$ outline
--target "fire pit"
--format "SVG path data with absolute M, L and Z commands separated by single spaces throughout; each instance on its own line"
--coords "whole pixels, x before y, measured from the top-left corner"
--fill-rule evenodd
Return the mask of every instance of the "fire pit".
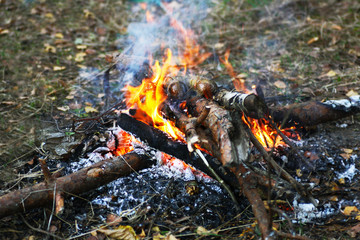
M 0 217 L 48 205 L 51 211 L 47 212 L 50 222 L 55 214 L 59 217 L 74 214 L 76 230 L 82 234 L 105 235 L 111 237 L 149 237 L 151 232 L 154 237 L 170 237 L 173 231 L 182 236 L 192 238 L 194 229 L 187 224 L 196 226 L 196 234 L 212 237 L 221 237 L 222 232 L 229 232 L 231 225 L 242 221 L 246 224 L 256 222 L 259 233 L 263 239 L 275 239 L 279 236 L 306 239 L 272 227 L 276 220 L 286 221 L 293 231 L 293 223 L 326 223 L 330 217 L 343 212 L 347 215 L 357 214 L 358 210 L 345 210 L 347 206 L 358 205 L 359 198 L 352 192 L 343 188 L 355 185 L 354 180 L 358 172 L 356 168 L 358 156 L 353 149 L 338 149 L 335 141 L 321 144 L 319 138 L 340 132 L 342 126 L 337 127 L 331 134 L 322 128 L 316 136 L 302 138 L 302 133 L 308 132 L 309 126 L 331 121 L 353 115 L 360 111 L 360 97 L 355 95 L 343 100 L 311 101 L 284 106 L 273 106 L 268 98 L 263 94 L 261 85 L 250 86 L 233 68 L 229 61 L 230 50 L 218 58 L 197 43 L 195 33 L 184 26 L 172 5 L 159 4 L 162 15 L 157 15 L 147 10 L 146 4 L 141 4 L 146 12 L 147 23 L 129 25 L 129 34 L 133 44 L 116 57 L 110 67 L 102 72 L 86 75 L 86 78 L 102 79 L 102 84 L 106 111 L 94 117 L 74 119 L 64 132 L 47 135 L 39 148 L 39 155 L 33 159 L 45 176 L 32 186 L 4 194 L 0 198 Z M 201 74 L 200 65 L 205 61 L 214 61 L 215 58 L 225 66 L 231 79 L 231 84 L 224 84 L 211 74 Z M 243 227 L 231 233 L 237 237 L 256 234 Z M 95 230 L 87 222 L 90 214 L 97 225 L 106 221 L 106 227 Z M 322 173 L 330 174 L 328 169 L 335 166 L 334 175 L 323 177 Z M 339 203 L 337 198 L 338 194 L 346 195 Z M 119 96 L 113 96 L 120 88 L 123 93 Z M 68 160 L 59 164 L 55 158 Z M 160 229 L 154 225 L 167 228 L 166 232 Z M 32 162 L 26 172 L 32 172 Z M 319 188 L 322 183 L 328 188 Z M 55 145 L 50 144 L 55 139 Z

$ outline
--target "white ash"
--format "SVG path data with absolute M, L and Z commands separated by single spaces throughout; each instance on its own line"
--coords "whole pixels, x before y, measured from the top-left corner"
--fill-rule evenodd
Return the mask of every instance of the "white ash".
M 344 123 L 342 124 L 336 123 L 336 127 L 343 128 L 347 128 L 348 126 L 348 124 Z
M 349 99 L 331 100 L 330 100 L 323 102 L 323 104 L 330 105 L 334 108 L 341 108 L 345 110 L 346 111 L 350 111 L 352 107 L 360 108 L 360 96 L 358 95 L 355 96 L 351 96 Z
M 297 199 L 296 198 L 293 202 L 294 211 L 295 215 L 295 220 L 292 221 L 295 223 L 310 223 L 318 220 L 325 219 L 335 214 L 336 214 L 337 210 L 336 209 L 332 207 L 330 203 L 327 203 L 322 206 L 324 210 L 320 210 L 320 209 L 315 207 L 312 203 L 298 203 Z
M 355 176 L 359 171 L 358 169 L 357 171 L 355 164 L 356 160 L 359 160 L 357 154 L 353 155 L 349 158 L 353 161 L 351 162 L 353 163 L 347 164 L 342 163 L 345 165 L 346 169 L 344 172 L 336 172 L 337 176 L 336 175 L 337 179 L 343 179 L 347 178 L 350 181 L 352 181 Z

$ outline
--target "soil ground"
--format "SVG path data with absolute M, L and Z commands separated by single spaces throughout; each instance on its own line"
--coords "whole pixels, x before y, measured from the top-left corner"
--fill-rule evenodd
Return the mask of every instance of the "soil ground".
M 0 190 L 19 187 L 16 183 L 21 170 L 37 152 L 39 145 L 39 131 L 64 119 L 71 120 L 72 116 L 83 117 L 97 114 L 85 107 L 91 107 L 99 112 L 104 111 L 104 100 L 101 94 L 101 82 L 91 90 L 78 83 L 78 76 L 84 66 L 102 70 L 108 66 L 112 56 L 119 53 L 126 48 L 127 26 L 132 22 L 140 18 L 144 13 L 138 6 L 138 1 L 120 1 L 110 0 L 92 1 L 0 0 L 0 166 Z M 241 74 L 249 89 L 253 84 L 261 85 L 266 96 L 285 96 L 288 102 L 298 102 L 307 99 L 324 100 L 349 96 L 360 93 L 360 2 L 356 0 L 339 1 L 263 0 L 239 0 L 211 1 L 207 17 L 193 26 L 203 46 L 220 57 L 224 56 L 226 49 L 232 50 L 229 59 L 237 74 Z M 323 134 L 323 138 L 336 139 L 337 149 L 350 149 L 359 155 L 360 117 L 357 115 L 343 120 L 314 127 L 315 132 Z M 296 226 L 296 233 L 317 239 L 350 239 L 355 236 L 348 231 L 357 221 L 334 221 L 322 226 L 306 224 Z M 4 233 L 5 239 L 15 239 L 10 237 L 29 239 L 33 236 L 41 238 L 42 234 L 24 225 L 20 228 L 21 218 L 13 217 L 2 221 L 1 235 Z M 204 62 L 202 69 L 226 77 L 226 69 L 219 61 Z M 77 96 L 79 89 L 91 93 L 82 99 Z M 338 128 L 343 123 L 347 123 L 347 128 Z

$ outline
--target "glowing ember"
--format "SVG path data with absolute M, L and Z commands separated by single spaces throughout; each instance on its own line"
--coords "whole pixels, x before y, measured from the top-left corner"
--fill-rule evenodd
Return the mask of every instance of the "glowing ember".
M 134 150 L 134 144 L 140 144 L 140 142 L 132 135 L 119 128 L 118 130 L 113 133 L 113 138 L 111 139 L 107 142 L 107 146 L 112 152 L 115 156 L 118 156 L 123 155 L 130 152 Z
M 202 172 L 197 170 L 184 162 L 165 153 L 161 153 L 161 157 L 162 163 L 163 165 L 167 165 L 169 168 L 178 170 L 181 172 L 191 171 L 192 175 L 193 175 L 204 178 L 210 179 L 212 177 L 210 177 Z

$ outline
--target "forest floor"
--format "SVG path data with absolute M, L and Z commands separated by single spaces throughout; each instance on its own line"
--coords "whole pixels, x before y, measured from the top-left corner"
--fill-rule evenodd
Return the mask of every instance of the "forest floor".
M 137 1 L 120 1 L 110 0 L 92 1 L 0 0 L 0 172 L 0 190 L 18 187 L 19 172 L 36 155 L 41 144 L 39 140 L 41 130 L 65 120 L 71 122 L 72 117 L 85 117 L 94 116 L 106 110 L 102 88 L 102 81 L 95 83 L 90 81 L 80 82 L 79 76 L 94 71 L 104 70 L 110 65 L 113 57 L 126 49 L 129 24 L 143 19 L 145 13 Z M 215 56 L 223 57 L 227 49 L 230 49 L 230 61 L 236 73 L 245 79 L 246 86 L 250 89 L 253 84 L 261 85 L 266 96 L 284 96 L 288 102 L 298 102 L 311 99 L 322 101 L 349 97 L 360 93 L 360 2 L 356 0 L 341 1 L 329 0 L 325 1 L 277 0 L 215 0 L 207 5 L 207 15 L 191 25 L 198 37 L 199 43 Z M 360 116 L 356 115 L 342 120 L 316 126 L 311 131 L 337 143 L 332 148 L 345 149 L 343 153 L 360 156 Z M 360 231 L 360 227 L 354 229 L 358 222 L 349 217 L 339 221 L 329 221 L 321 225 L 312 224 L 296 224 L 296 233 L 315 239 L 351 239 Z M 0 239 L 31 239 L 42 234 L 21 224 L 21 218 L 11 217 L 1 221 Z M 222 76 L 228 75 L 225 66 L 213 57 L 201 65 L 203 75 L 209 72 Z M 359 169 L 359 156 L 354 160 Z M 114 90 L 114 94 L 120 94 L 120 89 Z M 174 4 L 175 9 L 182 4 Z

